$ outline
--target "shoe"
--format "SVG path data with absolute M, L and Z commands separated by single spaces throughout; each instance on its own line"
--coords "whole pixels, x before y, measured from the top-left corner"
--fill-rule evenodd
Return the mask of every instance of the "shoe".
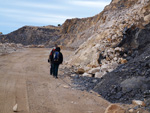
M 55 78 L 58 79 L 57 75 Z

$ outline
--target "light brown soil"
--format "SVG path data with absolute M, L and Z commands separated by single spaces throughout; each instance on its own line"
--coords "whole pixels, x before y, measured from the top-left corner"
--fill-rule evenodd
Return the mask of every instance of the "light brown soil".
M 18 113 L 104 113 L 105 110 L 109 104 L 108 102 L 103 99 L 99 97 L 94 93 L 89 93 L 85 91 L 82 91 L 76 90 L 72 88 L 67 84 L 69 83 L 70 85 L 70 81 L 69 77 L 62 79 L 61 76 L 64 73 L 60 71 L 59 72 L 58 80 L 49 75 L 49 69 L 50 67 L 48 62 L 47 62 L 49 51 L 48 49 L 35 49 L 31 48 L 33 49 L 26 49 L 20 52 L 18 52 L 6 55 L 0 56 L 0 113 L 13 113 L 13 107 L 17 102 L 18 106 Z M 66 57 L 71 54 L 71 52 L 63 51 L 64 58 L 68 58 Z M 64 66 L 62 65 L 59 67 L 61 68 Z

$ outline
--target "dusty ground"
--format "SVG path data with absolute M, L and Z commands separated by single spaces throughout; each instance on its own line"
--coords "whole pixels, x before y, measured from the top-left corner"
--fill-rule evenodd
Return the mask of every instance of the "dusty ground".
M 0 113 L 13 113 L 13 107 L 17 102 L 18 106 L 18 113 L 104 113 L 105 110 L 109 103 L 103 99 L 99 97 L 94 93 L 87 93 L 86 91 L 82 91 L 76 90 L 67 85 L 71 83 L 69 77 L 64 78 L 60 76 L 65 72 L 59 71 L 59 79 L 56 79 L 49 75 L 49 65 L 47 62 L 49 51 L 48 49 L 25 49 L 24 51 L 18 52 L 6 55 L 0 56 Z M 67 56 L 71 54 L 71 52 L 63 51 L 64 57 L 67 58 Z M 62 69 L 63 65 L 59 67 Z

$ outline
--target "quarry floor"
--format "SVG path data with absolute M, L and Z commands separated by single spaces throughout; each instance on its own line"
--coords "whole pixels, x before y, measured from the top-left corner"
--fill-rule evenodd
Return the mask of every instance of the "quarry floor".
M 58 79 L 53 78 L 49 73 L 50 64 L 47 61 L 50 50 L 51 49 L 44 49 L 42 48 L 38 49 L 32 48 L 28 48 L 21 51 L 1 56 L 0 57 L 0 113 L 13 113 L 13 107 L 16 103 L 18 104 L 18 108 L 17 113 L 104 113 L 105 110 L 110 103 L 98 96 L 94 93 L 91 93 L 84 91 L 77 90 L 70 87 L 69 84 L 71 84 L 69 77 L 61 77 L 64 73 L 61 69 L 63 65 L 60 66 L 60 71 L 59 72 Z M 62 52 L 64 56 L 64 60 L 67 60 L 68 56 L 72 54 L 72 52 L 68 51 L 62 51 Z

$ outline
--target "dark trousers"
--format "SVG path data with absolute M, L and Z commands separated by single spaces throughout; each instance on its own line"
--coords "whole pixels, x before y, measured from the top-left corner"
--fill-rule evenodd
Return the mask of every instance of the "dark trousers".
M 50 75 L 54 74 L 53 73 L 52 66 L 52 62 L 51 64 L 50 71 Z
M 52 64 L 52 72 L 53 76 L 57 77 L 58 76 L 58 72 L 59 64 Z

